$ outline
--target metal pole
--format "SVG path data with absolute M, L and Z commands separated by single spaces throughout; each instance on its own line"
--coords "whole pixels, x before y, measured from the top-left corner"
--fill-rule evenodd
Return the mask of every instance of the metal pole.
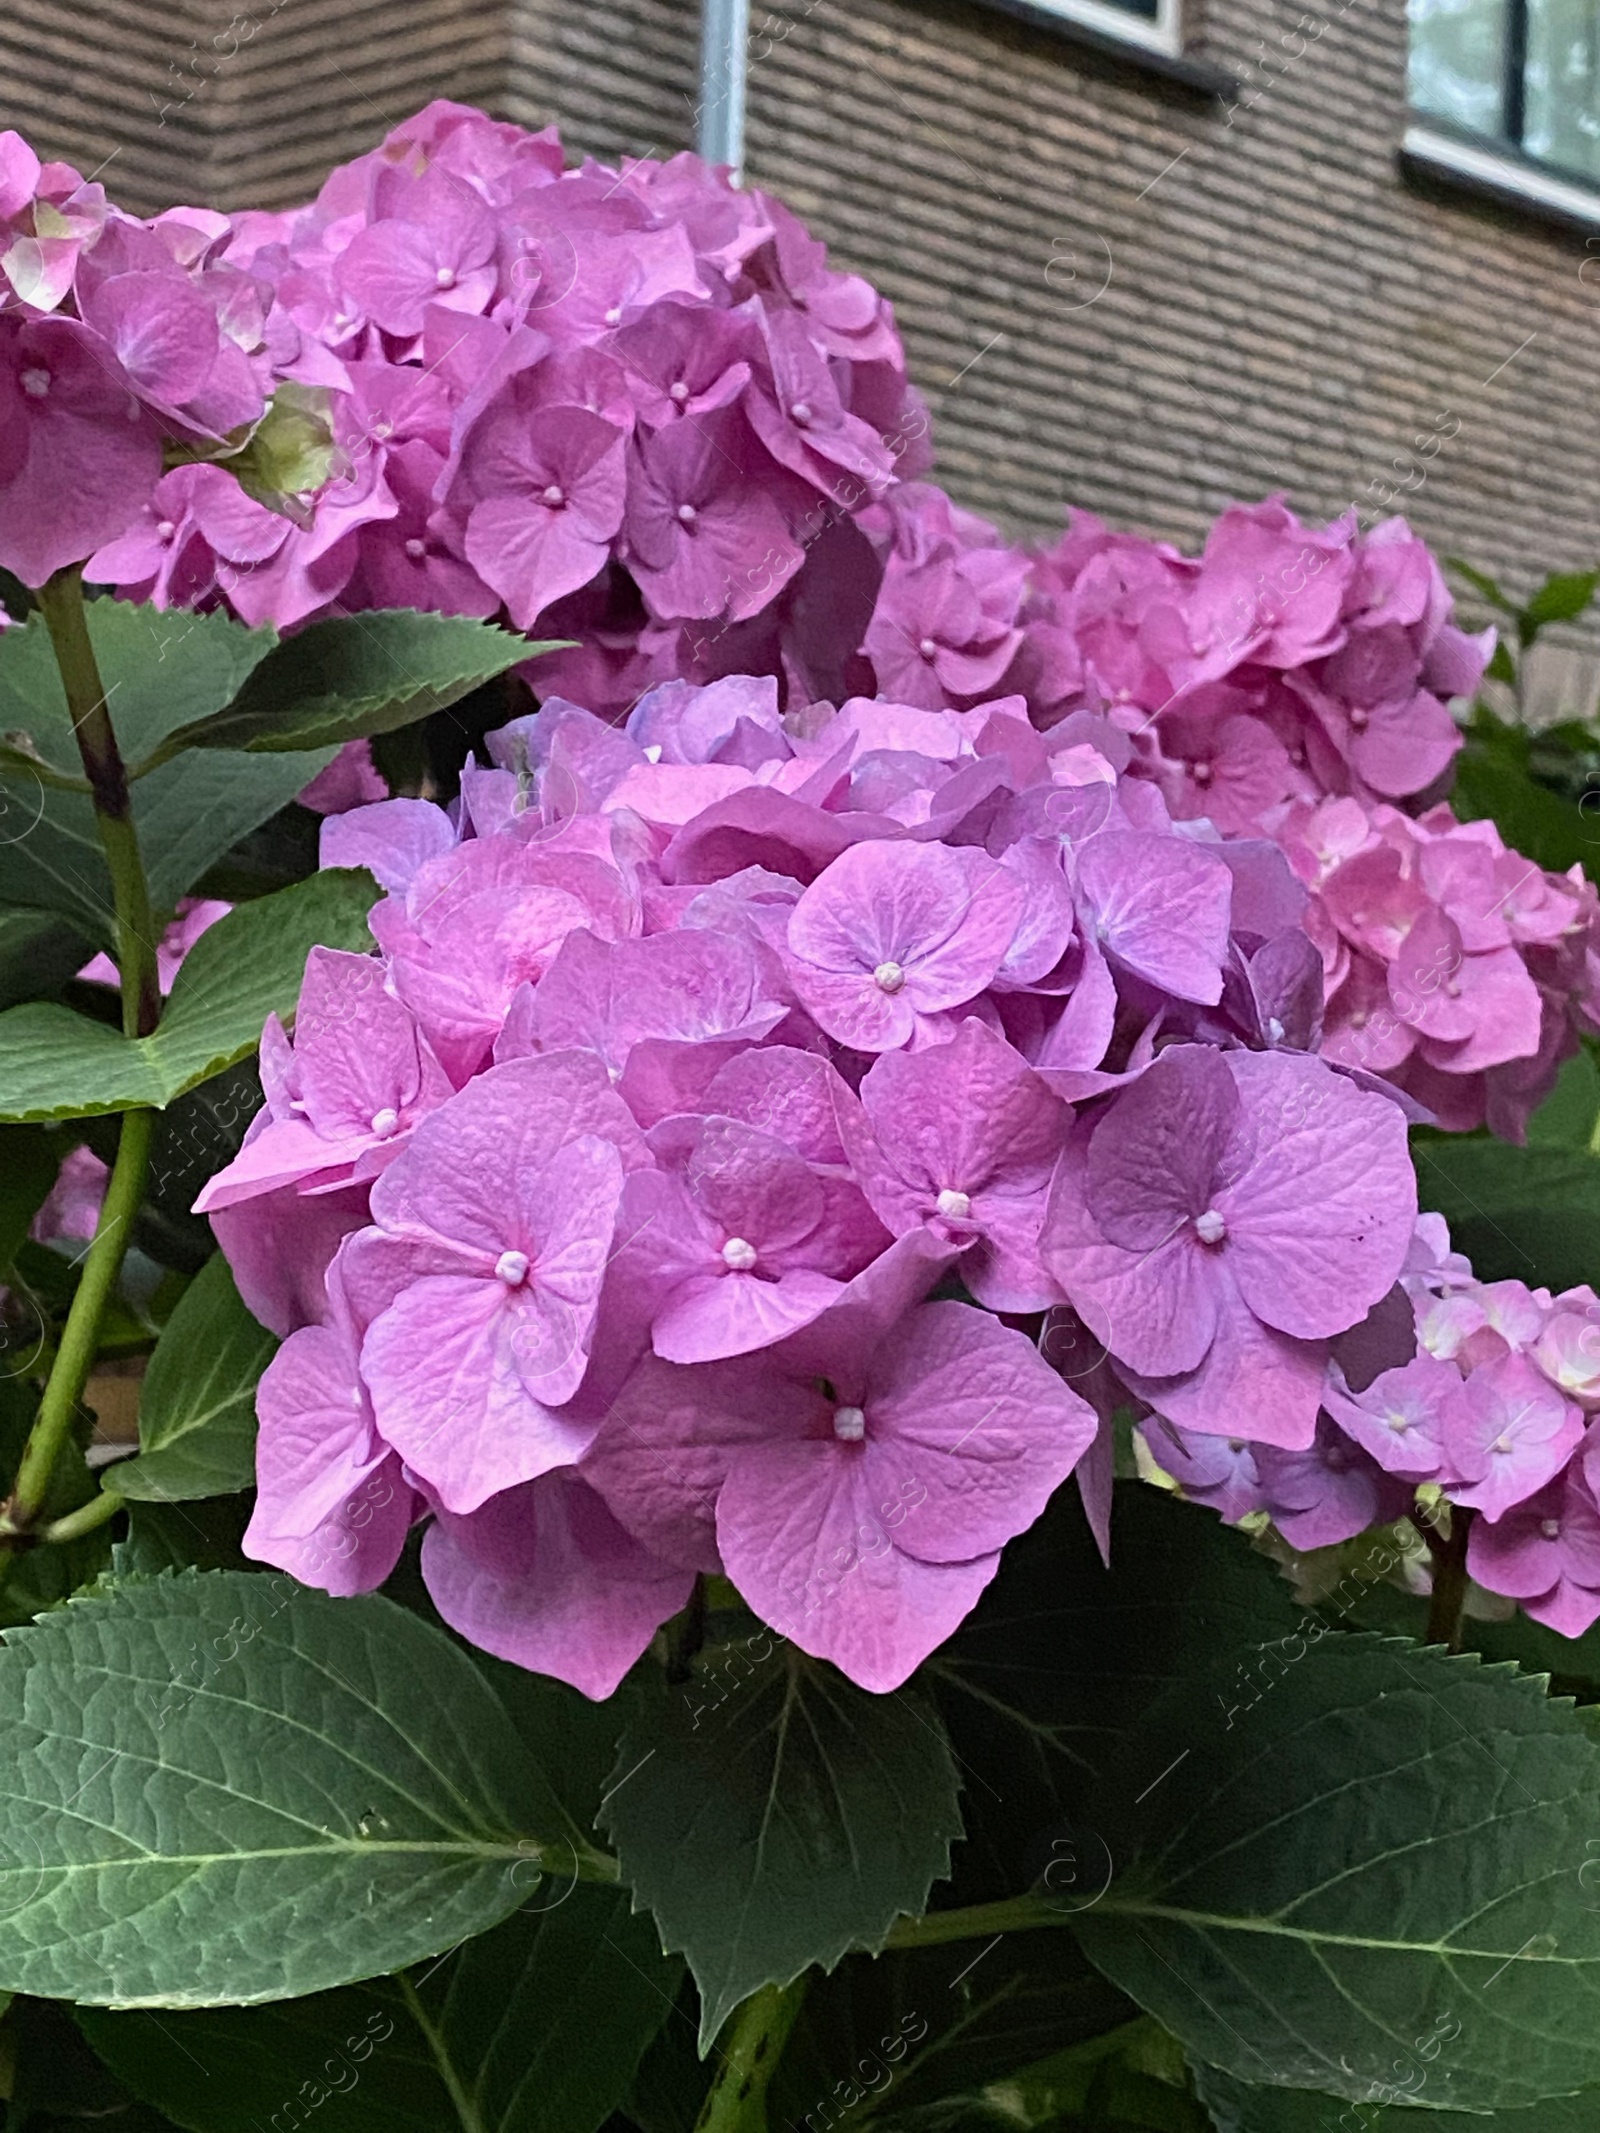
M 735 184 L 741 182 L 744 151 L 746 78 L 748 53 L 749 0 L 702 0 L 700 101 L 697 112 L 697 150 L 708 163 L 730 165 Z

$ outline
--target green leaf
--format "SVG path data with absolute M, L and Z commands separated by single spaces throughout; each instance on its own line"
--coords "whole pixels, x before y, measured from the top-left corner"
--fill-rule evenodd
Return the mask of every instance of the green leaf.
M 1127 1772 L 1131 1755 L 1144 1753 L 1143 1715 L 1165 1688 L 1209 1666 L 1233 1661 L 1294 1630 L 1302 1619 L 1285 1582 L 1245 1538 L 1215 1516 L 1141 1482 L 1120 1482 L 1114 1494 L 1112 1566 L 1103 1566 L 1074 1491 L 1059 1491 L 1043 1519 L 1009 1546 L 997 1577 L 966 1622 L 923 1670 L 940 1703 L 964 1776 L 967 1840 L 956 1857 L 961 1901 L 1007 1897 L 1054 1866 L 1053 1886 L 1060 1888 L 1068 1854 L 1056 1841 L 1069 1835 L 1095 1773 Z M 1099 1882 L 1095 1834 L 1079 1829 L 1076 1856 L 1087 1895 Z
M 242 1538 L 248 1522 L 254 1498 L 243 1494 L 183 1502 L 129 1500 L 127 1537 L 112 1550 L 112 1572 L 119 1580 L 155 1576 L 165 1571 L 185 1569 L 259 1571 L 259 1565 L 250 1563 L 242 1553 Z
M 1546 624 L 1573 620 L 1589 606 L 1600 583 L 1600 569 L 1584 572 L 1555 573 L 1549 576 L 1528 600 L 1522 612 L 1523 642 L 1529 642 L 1535 633 Z
M 1568 1706 L 1547 1700 L 1537 1679 L 1399 1640 L 1331 1633 L 1281 1657 L 1281 1669 L 1243 1713 L 1220 1673 L 1176 1687 L 1147 1715 L 1142 1753 L 1104 1786 L 1093 1810 L 1109 1839 L 1116 1870 L 1105 1895 L 1071 1920 L 1088 1956 L 1197 2055 L 1242 2080 L 1381 2101 L 1399 2046 L 1455 2020 L 1461 2027 L 1435 2061 L 1426 2099 L 1431 2108 L 1508 2110 L 1600 2081 L 1600 1906 L 1580 1883 L 1578 1833 L 1589 1826 L 1600 1781 L 1600 1754 Z
M 1600 2120 L 1600 2090 L 1549 2100 L 1528 2108 L 1480 2114 L 1452 2110 L 1434 2111 L 1419 2119 L 1415 2108 L 1426 2108 L 1434 2066 L 1452 2049 L 1447 2028 L 1396 2045 L 1390 2077 L 1396 2089 L 1415 2096 L 1415 2105 L 1402 2101 L 1364 2106 L 1358 2114 L 1351 2113 L 1348 2133 L 1591 2133 Z M 1250 2086 L 1201 2063 L 1194 2068 L 1195 2085 L 1218 2133 L 1345 2133 L 1344 2116 L 1328 2093 Z
M 318 944 L 359 951 L 371 947 L 366 915 L 377 895 L 370 877 L 362 870 L 326 870 L 288 889 L 239 907 L 200 937 L 179 970 L 161 1025 L 151 1036 L 134 1040 L 55 1003 L 32 1003 L 0 1013 L 0 1119 L 29 1121 L 86 1116 L 144 1106 L 161 1107 L 255 1051 L 268 1013 L 291 1018 L 309 949 Z
M 530 1795 L 519 1738 L 470 1661 L 438 1632 L 381 1596 L 337 1601 L 278 1576 L 208 1572 L 127 1582 L 74 1601 L 9 1636 L 0 1652 L 0 1728 L 8 1747 L 0 1773 L 0 1986 L 97 2005 L 176 2007 L 238 2004 L 297 1997 L 418 1961 L 488 1928 L 529 1898 L 541 1864 L 524 1811 Z
M 193 885 L 196 896 L 236 903 L 269 894 L 317 872 L 323 816 L 295 801 L 282 808 L 239 840 Z
M 64 1155 L 72 1143 L 72 1138 L 37 1127 L 0 1127 L 0 1277 L 9 1269 L 38 1212 L 53 1187 Z
M 161 1250 L 153 1255 L 197 1273 L 211 1253 L 215 1241 L 206 1217 L 192 1215 L 192 1206 L 208 1179 L 231 1162 L 263 1100 L 256 1058 L 253 1054 L 187 1091 L 164 1108 L 157 1121 L 151 1150 L 145 1207 L 141 1211 L 141 1226 L 152 1216 L 160 1217 L 164 1245 L 179 1244 L 187 1254 L 174 1262 Z M 113 1144 L 118 1127 L 112 1118 L 88 1122 L 85 1138 L 103 1154 Z
M 124 759 L 131 764 L 147 755 L 171 733 L 228 703 L 239 691 L 250 671 L 278 642 L 272 628 L 253 630 L 220 613 L 198 614 L 103 598 L 89 601 L 86 609 L 91 637 Z M 0 734 L 25 733 L 42 759 L 62 775 L 82 777 L 83 768 L 48 632 L 42 616 L 35 613 L 22 628 L 0 632 Z
M 0 907 L 0 1011 L 21 1001 L 57 992 L 89 958 L 90 950 L 81 937 L 48 911 L 5 905 Z M 8 797 L 5 785 L 0 781 L 0 843 L 4 842 Z
M 77 2017 L 88 2040 L 124 2085 L 193 2133 L 256 2133 L 274 2124 L 284 2129 L 314 2122 L 320 2133 L 443 2133 L 455 2122 L 451 2103 L 426 2039 L 415 2027 L 398 1981 L 382 1979 L 264 2007 L 155 2015 L 80 2008 Z
M 649 1918 L 633 1914 L 626 1891 L 571 1885 L 551 1891 L 551 1908 L 539 1908 L 540 1898 L 496 1933 L 469 1943 L 431 1992 L 422 1990 L 423 2015 L 436 2029 L 440 2050 L 466 2094 L 485 2133 L 593 2133 L 625 2096 L 645 2049 L 669 2016 L 682 1972 L 678 1960 L 663 1955 Z
M 1529 738 L 1515 728 L 1482 720 L 1470 732 L 1456 762 L 1451 803 L 1461 820 L 1486 819 L 1495 823 L 1508 847 L 1549 870 L 1564 871 L 1576 862 L 1592 875 L 1600 861 L 1600 823 L 1577 802 L 1536 781 L 1529 772 Z
M 1464 579 L 1485 601 L 1509 615 L 1517 614 L 1516 606 L 1508 599 L 1494 579 L 1458 557 L 1451 556 L 1445 559 L 1448 568 Z
M 707 2050 L 731 2009 L 766 1982 L 788 1983 L 812 1962 L 828 1969 L 851 1947 L 880 1948 L 897 1916 L 921 1911 L 932 1883 L 949 1871 L 950 1844 L 961 1832 L 956 1771 L 937 1715 L 916 1692 L 869 1696 L 835 1672 L 765 1638 L 766 1654 L 747 1681 L 715 1701 L 699 1686 L 674 1695 L 654 1722 L 626 1732 L 600 1822 L 614 1839 L 637 1902 L 654 1911 L 666 1947 L 685 1952 L 702 1995 L 701 2043 Z
M 219 614 L 166 613 L 117 600 L 95 599 L 87 607 L 89 627 L 123 756 L 131 762 L 149 757 L 174 730 L 226 705 L 276 640 L 272 630 L 252 631 Z M 286 804 L 331 754 L 277 764 L 236 755 L 196 765 L 169 765 L 135 787 L 133 809 L 156 909 L 169 908 L 237 839 Z M 95 940 L 114 940 L 114 902 L 88 796 L 51 788 L 29 767 L 0 768 L 0 903 L 63 913 Z M 71 722 L 43 618 L 35 614 L 24 627 L 0 632 L 0 732 L 24 732 L 46 762 L 67 776 L 82 773 Z
M 99 1574 L 110 1555 L 110 1529 L 103 1526 L 71 1542 L 33 1548 L 23 1553 L 0 1588 L 0 1628 L 23 1623 L 67 1598 L 76 1589 Z M 20 1373 L 33 1359 L 32 1353 L 7 1359 L 9 1369 L 0 1375 L 0 1471 L 8 1488 L 16 1472 L 36 1410 L 37 1392 Z M 80 1408 L 72 1430 L 54 1467 L 42 1512 L 47 1520 L 79 1508 L 98 1492 L 98 1484 L 83 1456 L 93 1427 L 88 1411 Z
M 623 2097 L 644 2050 L 669 2014 L 682 1966 L 661 1956 L 646 1920 L 632 1916 L 623 1891 L 567 1884 L 558 1902 L 530 1907 L 413 1979 L 387 1979 L 268 2007 L 162 2016 L 83 2010 L 78 2017 L 95 2047 L 128 2088 L 195 2133 L 255 2133 L 262 2125 L 300 2125 L 302 2113 L 315 2112 L 319 2133 L 431 2133 L 458 2125 L 470 2133 L 595 2133 Z
M 290 757 L 263 757 L 234 753 L 183 757 L 142 779 L 133 789 L 132 805 L 146 863 L 152 898 L 158 909 L 171 908 L 241 838 L 287 806 L 337 751 L 330 748 Z
M 254 1483 L 255 1387 L 278 1344 L 274 1336 L 259 1325 L 241 1301 L 226 1259 L 218 1252 L 185 1291 L 154 1350 L 140 1397 L 140 1455 L 109 1470 L 106 1483 L 124 1497 L 176 1501 L 231 1493 Z
M 34 747 L 29 736 L 18 733 L 0 735 L 0 776 L 12 780 L 32 778 L 50 789 L 87 793 L 93 790 L 81 770 L 76 774 L 53 765 Z
M 1121 2030 L 1138 2014 L 1137 2008 L 1092 1968 L 1065 1931 L 1010 1934 L 985 1948 L 982 1942 L 845 1959 L 830 1978 L 812 1981 L 768 2100 L 773 2126 L 801 2126 L 820 2100 L 831 2111 L 850 2111 L 849 2091 L 876 2098 L 895 2118 L 939 2104 L 976 2106 L 985 2087 L 1064 2049 Z
M 5 2124 L 37 2133 L 72 2126 L 81 2130 L 89 2120 L 103 2133 L 123 2133 L 131 2111 L 140 2110 L 139 2125 L 150 2123 L 125 2089 L 88 2046 L 67 2009 L 55 2003 L 23 1997 L 15 2001 L 7 2024 L 10 2065 Z
M 401 727 L 450 705 L 487 680 L 556 645 L 532 642 L 475 619 L 406 610 L 385 610 L 321 619 L 269 652 L 226 708 L 170 732 L 154 761 L 164 761 L 181 749 L 220 749 L 281 752 L 323 747 Z
M 1585 1047 L 1561 1066 L 1554 1091 L 1528 1121 L 1528 1143 L 1533 1146 L 1588 1151 L 1600 1120 L 1600 1070 L 1590 1049 Z
M 1506 642 L 1503 637 L 1497 639 L 1494 649 L 1485 668 L 1485 678 L 1514 688 L 1517 678 L 1516 665 Z
M 1533 1145 L 1523 1148 L 1487 1139 L 1412 1135 L 1421 1207 L 1445 1215 L 1456 1247 L 1470 1257 L 1481 1280 L 1516 1278 L 1557 1290 L 1589 1279 L 1600 1262 L 1600 1161 L 1585 1150 Z

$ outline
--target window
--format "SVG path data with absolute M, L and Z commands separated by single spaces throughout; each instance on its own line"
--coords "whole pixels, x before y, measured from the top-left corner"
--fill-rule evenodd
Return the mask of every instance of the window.
M 1130 43 L 1161 55 L 1176 56 L 1182 51 L 1179 21 L 1179 0 L 995 0 L 1005 11 L 1042 24 L 1054 21 L 1078 25 L 1116 43 Z
M 1600 187 L 1600 0 L 1411 0 L 1410 104 L 1421 118 L 1437 121 L 1569 179 Z

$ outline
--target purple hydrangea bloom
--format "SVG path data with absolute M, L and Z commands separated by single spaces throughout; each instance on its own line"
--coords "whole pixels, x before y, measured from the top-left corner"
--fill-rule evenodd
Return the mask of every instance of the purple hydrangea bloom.
M 674 1560 L 722 1565 L 761 1617 L 815 1656 L 831 1658 L 863 1686 L 884 1692 L 898 1686 L 967 1613 L 995 1571 L 1003 1543 L 1031 1522 L 1095 1436 L 1095 1416 L 1022 1337 L 968 1306 L 940 1302 L 886 1313 L 881 1276 L 871 1304 L 848 1295 L 803 1332 L 758 1356 L 685 1369 L 649 1360 L 627 1387 L 583 1468 L 625 1524 Z
M 372 1189 L 373 1225 L 343 1248 L 344 1279 L 368 1322 L 360 1361 L 381 1432 L 448 1510 L 472 1512 L 489 1497 L 575 1459 L 593 1430 L 560 1413 L 583 1379 L 626 1170 L 648 1161 L 642 1137 L 598 1062 L 582 1054 L 557 1054 L 493 1068 L 426 1120 Z
M 622 1529 L 597 1493 L 570 1469 L 560 1468 L 496 1496 L 468 1515 L 441 1511 L 423 1538 L 422 1578 L 443 1619 L 472 1643 L 508 1661 L 568 1682 L 594 1700 L 609 1698 L 660 1625 L 686 1604 L 693 1574 L 663 1563 Z
M 292 1332 L 268 1365 L 258 1388 L 257 1497 L 243 1542 L 248 1552 L 326 1590 L 343 1595 L 375 1589 L 395 1567 L 409 1528 L 423 1507 L 396 1454 L 379 1434 L 358 1365 L 361 1328 L 337 1272 L 327 1281 L 328 1319 Z
M 1560 1472 L 1583 1436 L 1583 1417 L 1524 1356 L 1509 1354 L 1476 1368 L 1453 1388 L 1442 1410 L 1441 1428 L 1448 1461 L 1451 1500 L 1479 1509 L 1491 1523 Z
M 969 1018 L 952 1039 L 920 1051 L 882 1053 L 860 1084 L 861 1118 L 868 1130 L 851 1132 L 855 1171 L 876 1211 L 896 1234 L 925 1223 L 940 1239 L 963 1247 L 962 1277 L 971 1293 L 991 1309 L 1015 1312 L 1041 1311 L 1062 1300 L 1058 1285 L 1040 1260 L 1039 1241 L 1050 1183 L 1070 1114 L 1023 1058 L 983 1023 Z M 853 1129 L 859 1114 L 845 1114 Z
M 802 895 L 788 924 L 785 965 L 800 1000 L 829 1034 L 861 1051 L 892 1050 L 912 1039 L 921 1020 L 970 1003 L 996 975 L 1016 932 L 1024 904 L 1024 884 L 1013 874 L 971 847 L 869 842 L 842 853 Z
M 1468 1541 L 1468 1566 L 1471 1576 L 1489 1590 L 1520 1600 L 1528 1615 L 1569 1637 L 1581 1636 L 1600 1616 L 1600 1506 L 1580 1465 L 1575 1464 L 1493 1520 L 1475 1520 Z
M 79 561 L 129 528 L 161 475 L 161 446 L 155 423 L 141 406 L 110 349 L 87 327 L 67 318 L 30 319 L 13 313 L 0 317 L 0 564 L 29 585 L 39 586 L 57 569 Z
M 307 958 L 292 1047 L 275 1017 L 270 1019 L 262 1041 L 262 1073 L 267 1102 L 252 1122 L 240 1154 L 207 1182 L 194 1208 L 203 1213 L 289 1185 L 322 1190 L 375 1175 L 400 1152 L 416 1122 L 451 1096 L 452 1085 L 404 1005 L 385 990 L 383 966 L 371 958 L 316 947 Z
M 651 1129 L 648 1141 L 662 1168 L 640 1173 L 624 1186 L 622 1229 L 629 1241 L 619 1276 L 640 1282 L 651 1299 L 651 1341 L 657 1355 L 677 1363 L 704 1362 L 768 1347 L 817 1317 L 889 1242 L 857 1185 L 808 1162 L 782 1141 L 733 1118 L 713 1115 L 670 1117 Z
M 1060 1160 L 1044 1236 L 1043 1257 L 1084 1319 L 1136 1381 L 1140 1395 L 1175 1422 L 1299 1450 L 1312 1442 L 1329 1337 L 1351 1325 L 1390 1289 L 1404 1261 L 1417 1208 L 1402 1116 L 1386 1099 L 1356 1089 L 1317 1062 L 1284 1053 L 1216 1052 L 1201 1046 L 1171 1048 L 1093 1124 L 1076 1132 Z

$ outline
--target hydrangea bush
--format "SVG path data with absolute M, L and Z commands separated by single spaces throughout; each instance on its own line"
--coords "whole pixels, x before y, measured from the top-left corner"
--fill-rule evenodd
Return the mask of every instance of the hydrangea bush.
M 465 2133 L 714 2133 L 766 2127 L 1392 2127 L 1406 2108 L 1548 2133 L 1588 2126 L 1599 2090 L 1600 1901 L 1587 1831 L 1600 1770 L 1600 1299 L 1596 1295 L 1600 901 L 1525 732 L 1451 707 L 1517 674 L 1495 631 L 1465 632 L 1436 560 L 1401 521 L 1305 526 L 1281 497 L 1224 511 L 1196 557 L 1075 513 L 1052 547 L 1023 549 L 941 492 L 890 308 L 773 201 L 690 159 L 566 169 L 558 140 L 434 104 L 291 214 L 126 216 L 93 184 L 0 135 L 0 1130 L 7 1496 L 0 1518 L 0 1969 L 18 2125 L 462 2127 Z M 1568 576 L 1509 614 L 1520 648 L 1593 594 Z M 106 1427 L 118 1386 L 138 1392 L 137 1448 Z

